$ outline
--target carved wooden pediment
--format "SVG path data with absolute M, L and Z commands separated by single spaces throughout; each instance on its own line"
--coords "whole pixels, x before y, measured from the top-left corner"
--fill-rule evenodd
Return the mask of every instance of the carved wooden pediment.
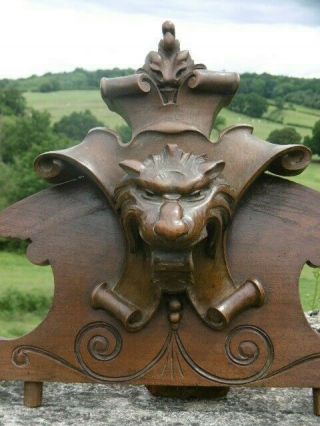
M 143 67 L 131 76 L 101 80 L 101 94 L 110 109 L 120 114 L 132 128 L 132 140 L 125 145 L 113 131 L 102 128 L 92 129 L 81 144 L 65 150 L 44 153 L 35 160 L 35 172 L 54 186 L 11 206 L 0 214 L 0 234 L 6 237 L 30 240 L 27 256 L 36 264 L 52 264 L 56 287 L 54 305 L 47 318 L 34 332 L 16 341 L 0 342 L 1 359 L 6 360 L 1 377 L 40 381 L 47 380 L 143 383 L 149 385 L 203 386 L 256 385 L 319 387 L 320 377 L 314 374 L 314 368 L 320 365 L 320 337 L 308 327 L 300 305 L 297 284 L 301 268 L 306 262 L 320 265 L 320 194 L 266 172 L 285 177 L 301 173 L 311 161 L 311 152 L 302 145 L 275 145 L 255 137 L 250 126 L 240 125 L 225 129 L 215 143 L 209 139 L 214 120 L 221 108 L 230 102 L 239 85 L 239 74 L 207 71 L 204 65 L 195 65 L 188 51 L 181 51 L 172 22 L 165 22 L 158 52 L 149 52 Z
M 159 52 L 149 52 L 144 66 L 137 75 L 103 80 L 101 86 L 102 96 L 110 108 L 122 115 L 133 128 L 133 139 L 125 146 L 114 133 L 104 129 L 93 129 L 81 144 L 66 150 L 42 154 L 35 162 L 36 173 L 51 182 L 63 182 L 69 179 L 85 176 L 97 184 L 121 218 L 128 245 L 128 270 L 114 287 L 108 283 L 107 276 L 94 293 L 92 303 L 97 308 L 104 308 L 120 319 L 128 330 L 141 329 L 150 319 L 158 305 L 162 293 L 176 293 L 187 292 L 197 312 L 206 323 L 216 329 L 224 328 L 235 313 L 248 307 L 262 305 L 264 298 L 263 284 L 255 277 L 247 277 L 241 288 L 235 285 L 228 271 L 223 247 L 224 233 L 243 194 L 256 178 L 267 170 L 284 175 L 297 174 L 304 170 L 311 158 L 309 150 L 302 145 L 280 146 L 257 139 L 249 126 L 235 126 L 222 133 L 218 142 L 213 144 L 209 138 L 214 117 L 222 106 L 229 102 L 239 83 L 239 76 L 234 73 L 219 73 L 207 71 L 204 66 L 195 66 L 187 51 L 181 52 L 172 23 L 163 24 L 163 38 L 159 44 Z M 130 268 L 139 263 L 150 271 L 132 289 Z M 207 260 L 210 271 L 206 280 L 199 282 L 195 270 Z M 205 239 L 205 247 L 200 253 L 197 246 Z M 138 250 L 145 255 L 139 258 Z

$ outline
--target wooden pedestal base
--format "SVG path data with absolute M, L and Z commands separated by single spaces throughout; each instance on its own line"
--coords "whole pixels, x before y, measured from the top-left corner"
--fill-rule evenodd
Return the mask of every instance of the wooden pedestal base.
M 147 385 L 146 388 L 153 396 L 182 399 L 216 399 L 224 397 L 227 395 L 230 389 L 229 387 L 215 387 L 193 386 L 171 386 L 151 385 Z M 36 408 L 42 405 L 43 383 L 41 382 L 24 382 L 24 405 L 29 408 Z M 320 388 L 313 388 L 313 406 L 315 416 L 320 416 Z
M 226 396 L 229 391 L 230 387 L 214 387 L 192 386 L 168 386 L 150 385 L 146 386 L 146 387 L 150 393 L 154 396 L 173 398 L 184 399 L 189 399 L 193 398 L 200 399 L 213 399 L 220 398 Z
M 313 388 L 313 403 L 314 413 L 316 416 L 320 416 L 320 388 Z
M 35 408 L 41 406 L 42 402 L 42 398 L 43 384 L 42 382 L 24 382 L 24 405 L 27 407 L 31 408 Z

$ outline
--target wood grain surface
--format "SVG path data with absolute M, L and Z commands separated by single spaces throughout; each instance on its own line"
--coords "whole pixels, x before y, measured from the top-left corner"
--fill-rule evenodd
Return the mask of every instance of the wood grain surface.
M 186 297 L 181 296 L 182 320 L 177 330 L 173 330 L 167 318 L 166 296 L 162 299 L 160 308 L 146 327 L 136 333 L 127 332 L 118 320 L 104 311 L 91 309 L 89 301 L 92 289 L 100 281 L 116 282 L 125 269 L 125 243 L 117 217 L 106 201 L 102 193 L 83 178 L 45 190 L 7 209 L 0 217 L 0 231 L 2 236 L 31 240 L 28 250 L 28 259 L 37 264 L 51 264 L 55 279 L 55 292 L 53 305 L 46 319 L 30 334 L 21 338 L 0 342 L 0 377 L 5 380 L 48 381 L 77 381 L 120 382 L 171 385 L 229 385 L 318 387 L 320 378 L 317 373 L 320 362 L 320 336 L 311 329 L 304 317 L 299 298 L 298 282 L 301 269 L 306 262 L 312 265 L 320 265 L 320 228 L 319 220 L 320 194 L 283 179 L 265 175 L 260 178 L 247 193 L 238 209 L 227 233 L 226 250 L 230 272 L 236 283 L 257 276 L 264 286 L 267 298 L 263 307 L 250 309 L 242 313 L 224 331 L 215 331 L 204 325 Z M 131 274 L 139 276 L 143 271 L 137 270 Z

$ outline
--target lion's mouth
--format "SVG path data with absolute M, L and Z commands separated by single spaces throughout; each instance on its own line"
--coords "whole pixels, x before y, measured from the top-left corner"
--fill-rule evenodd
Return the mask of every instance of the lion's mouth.
M 194 271 L 192 252 L 191 250 L 177 251 L 168 252 L 167 250 L 160 250 L 154 249 L 151 253 L 151 269 L 152 273 L 151 277 L 152 283 L 160 287 L 165 293 L 175 293 L 184 292 L 193 282 L 193 269 Z

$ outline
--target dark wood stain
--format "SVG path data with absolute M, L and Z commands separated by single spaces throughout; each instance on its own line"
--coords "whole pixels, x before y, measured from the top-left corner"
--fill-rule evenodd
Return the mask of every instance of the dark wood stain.
M 319 415 L 320 357 L 320 336 L 308 326 L 300 303 L 298 285 L 299 275 L 304 264 L 320 265 L 320 194 L 279 177 L 268 175 L 267 171 L 283 176 L 301 173 L 312 159 L 309 150 L 299 145 L 278 146 L 256 138 L 248 126 L 236 126 L 222 133 L 218 142 L 214 144 L 209 140 L 213 117 L 230 102 L 239 84 L 238 74 L 208 72 L 203 65 L 195 65 L 187 51 L 180 51 L 173 24 L 165 22 L 158 52 L 150 52 L 144 66 L 135 75 L 102 81 L 101 90 L 104 101 L 132 125 L 133 140 L 125 146 L 113 132 L 103 129 L 93 129 L 81 144 L 63 151 L 44 153 L 36 159 L 35 168 L 38 175 L 55 185 L 13 205 L 0 214 L 0 236 L 29 240 L 27 255 L 30 261 L 39 265 L 51 264 L 55 280 L 54 303 L 46 319 L 31 333 L 16 340 L 0 340 L 0 380 L 24 380 L 26 406 L 38 406 L 41 402 L 42 382 L 49 381 L 145 384 L 153 394 L 177 396 L 177 388 L 186 387 L 180 394 L 186 396 L 221 396 L 232 386 L 293 386 L 314 388 L 315 413 Z

